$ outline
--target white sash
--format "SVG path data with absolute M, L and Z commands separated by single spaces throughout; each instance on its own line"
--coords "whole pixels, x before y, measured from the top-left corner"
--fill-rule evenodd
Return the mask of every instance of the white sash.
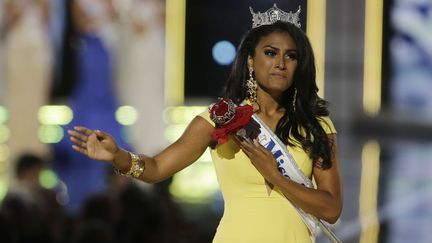
M 252 117 L 260 126 L 260 133 L 258 137 L 259 143 L 268 149 L 276 159 L 279 171 L 286 177 L 309 188 L 313 188 L 314 186 L 311 180 L 301 171 L 296 162 L 288 150 L 286 146 L 272 131 L 255 113 Z M 319 233 L 320 229 L 332 242 L 341 242 L 331 230 L 328 223 L 319 219 L 312 215 L 305 212 L 300 208 L 290 202 L 298 212 L 302 219 L 309 229 L 311 233 L 315 236 Z

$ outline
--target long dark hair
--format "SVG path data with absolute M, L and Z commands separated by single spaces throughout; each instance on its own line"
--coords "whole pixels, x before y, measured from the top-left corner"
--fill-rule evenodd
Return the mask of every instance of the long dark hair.
M 278 122 L 275 133 L 284 143 L 292 146 L 296 146 L 300 145 L 309 155 L 314 162 L 314 165 L 324 169 L 331 168 L 331 148 L 332 144 L 319 122 L 320 117 L 329 115 L 326 101 L 322 99 L 317 95 L 318 89 L 316 82 L 316 72 L 313 51 L 307 36 L 302 30 L 290 23 L 277 22 L 271 25 L 264 25 L 253 29 L 248 32 L 243 39 L 238 49 L 236 58 L 229 77 L 223 91 L 223 96 L 231 99 L 238 104 L 246 98 L 246 87 L 245 83 L 248 78 L 248 69 L 247 62 L 248 56 L 254 57 L 256 47 L 261 38 L 275 32 L 284 33 L 288 33 L 297 45 L 298 63 L 293 77 L 294 81 L 292 86 L 284 92 L 283 98 L 281 104 L 286 110 L 284 115 Z M 295 90 L 297 91 L 294 109 L 293 103 Z

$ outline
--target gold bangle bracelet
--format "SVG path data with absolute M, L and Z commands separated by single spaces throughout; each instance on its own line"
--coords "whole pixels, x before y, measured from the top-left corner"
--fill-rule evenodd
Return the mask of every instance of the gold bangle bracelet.
M 117 174 L 122 175 L 127 177 L 138 178 L 144 172 L 145 168 L 145 162 L 141 160 L 139 156 L 133 153 L 129 152 L 128 152 L 131 158 L 132 165 L 131 166 L 128 172 L 122 172 L 116 168 L 114 170 Z

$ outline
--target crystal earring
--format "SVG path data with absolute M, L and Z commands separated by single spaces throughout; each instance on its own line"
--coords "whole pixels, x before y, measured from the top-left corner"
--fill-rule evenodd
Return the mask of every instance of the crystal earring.
M 252 67 L 249 67 L 249 79 L 247 80 L 246 81 L 247 95 L 247 99 L 251 102 L 253 107 L 254 107 L 254 111 L 260 110 L 259 109 L 257 102 L 256 104 L 257 96 L 256 92 L 257 90 L 257 82 L 253 77 L 253 71 L 254 71 Z
M 297 94 L 297 90 L 298 89 L 294 88 L 294 92 L 292 104 L 293 106 L 293 110 L 295 113 L 296 109 L 296 104 Z

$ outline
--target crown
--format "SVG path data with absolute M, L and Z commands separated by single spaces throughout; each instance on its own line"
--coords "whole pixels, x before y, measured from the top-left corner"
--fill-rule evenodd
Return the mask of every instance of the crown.
M 274 4 L 272 8 L 268 9 L 266 12 L 262 13 L 259 12 L 255 13 L 254 12 L 251 6 L 249 8 L 252 15 L 252 22 L 253 20 L 252 28 L 255 28 L 264 25 L 270 25 L 278 21 L 286 22 L 291 23 L 300 28 L 301 26 L 299 15 L 300 15 L 301 7 L 299 6 L 297 11 L 295 13 L 291 12 L 291 11 L 287 13 L 280 9 Z

